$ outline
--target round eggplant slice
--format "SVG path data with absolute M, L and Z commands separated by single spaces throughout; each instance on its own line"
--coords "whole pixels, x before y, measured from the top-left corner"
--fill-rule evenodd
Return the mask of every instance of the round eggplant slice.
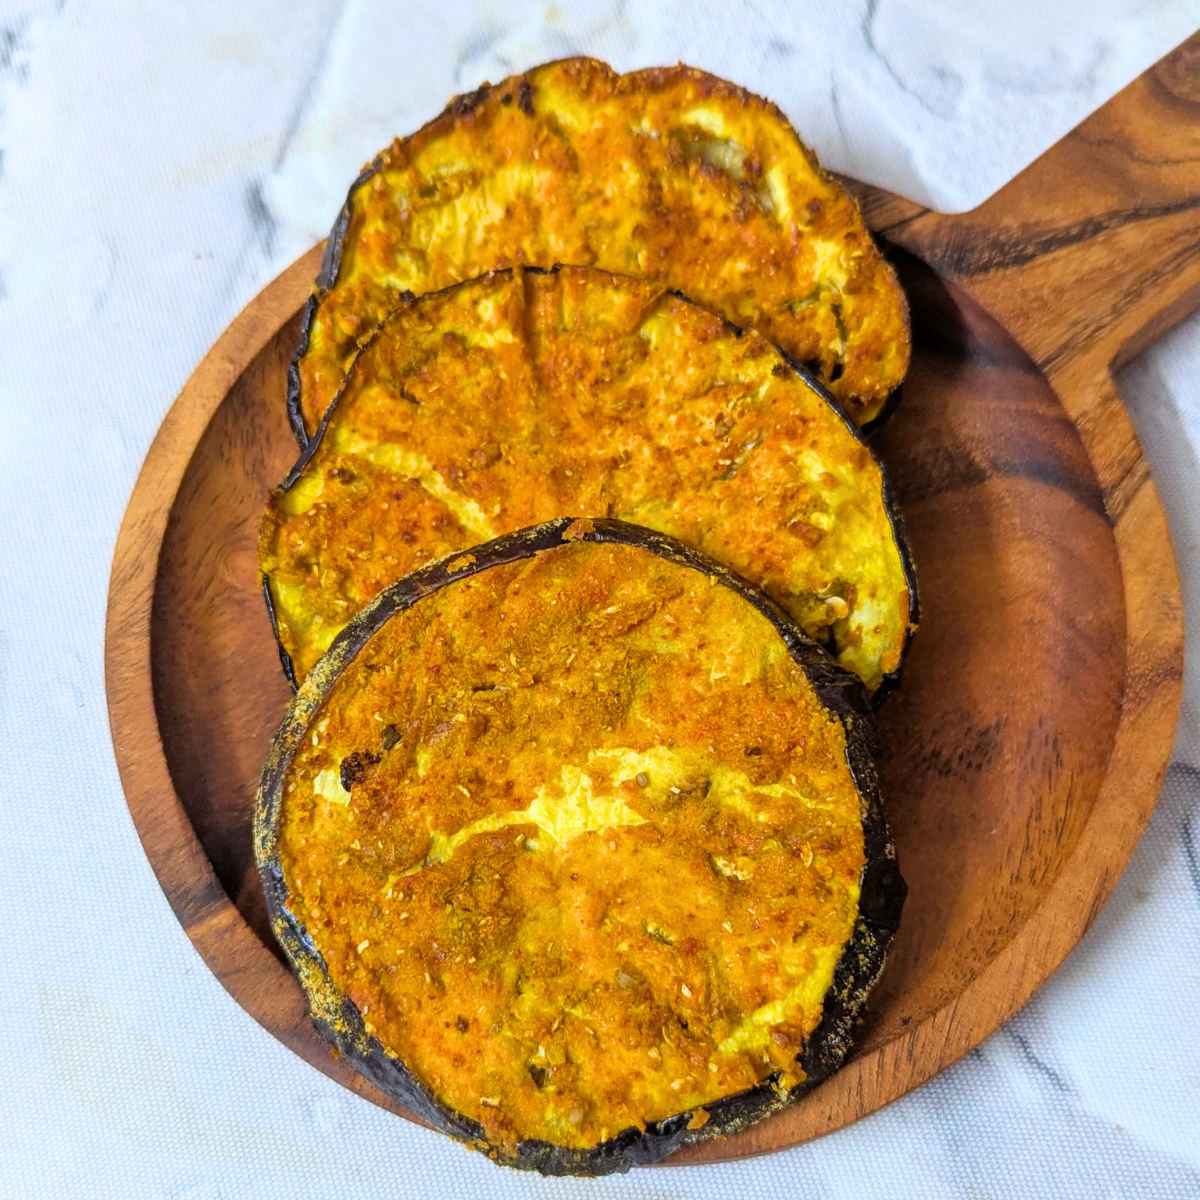
M 289 382 L 288 413 L 302 444 L 315 429 L 361 339 L 393 307 L 399 290 L 426 293 L 507 265 L 570 263 L 647 276 L 684 291 L 739 325 L 756 328 L 815 371 L 858 423 L 876 418 L 908 369 L 910 344 L 907 304 L 895 274 L 877 250 L 854 199 L 820 166 L 775 105 L 722 80 L 685 65 L 619 75 L 597 60 L 577 58 L 544 65 L 456 99 L 431 124 L 385 149 L 358 178 L 334 227 Z
M 304 989 L 317 1026 L 366 1077 L 431 1123 L 507 1164 L 557 1174 L 599 1174 L 658 1159 L 689 1142 L 737 1131 L 791 1101 L 839 1066 L 898 923 L 904 892 L 879 800 L 865 692 L 770 601 L 740 579 L 672 539 L 619 521 L 562 519 L 511 534 L 423 569 L 389 588 L 347 626 L 301 686 L 274 741 L 256 802 L 254 842 L 273 928 Z
M 882 466 L 817 384 L 758 333 L 738 331 L 715 314 L 647 280 L 566 266 L 555 271 L 505 270 L 402 304 L 364 346 L 300 461 L 271 499 L 261 532 L 260 560 L 284 660 L 301 679 L 352 614 L 390 583 L 438 557 L 565 513 L 592 512 L 646 525 L 686 541 L 760 585 L 874 692 L 897 668 L 916 616 L 915 587 Z

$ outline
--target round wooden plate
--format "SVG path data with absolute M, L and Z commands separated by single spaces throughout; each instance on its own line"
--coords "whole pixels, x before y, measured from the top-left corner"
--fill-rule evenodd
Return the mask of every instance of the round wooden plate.
M 979 210 L 961 217 L 938 216 L 877 191 L 861 191 L 867 216 L 897 261 L 912 304 L 916 355 L 900 408 L 876 438 L 908 521 L 922 586 L 923 618 L 900 691 L 882 709 L 885 791 L 910 892 L 903 927 L 857 1054 L 840 1073 L 787 1112 L 736 1138 L 691 1147 L 673 1161 L 719 1160 L 784 1147 L 840 1127 L 908 1091 L 977 1044 L 1025 1001 L 1082 935 L 1118 877 L 1152 809 L 1170 749 L 1180 689 L 1182 629 L 1178 585 L 1163 512 L 1109 371 L 1200 299 L 1200 105 L 1196 93 L 1198 40 L 1192 40 L 1135 83 Z M 301 992 L 280 959 L 266 922 L 249 836 L 252 800 L 265 750 L 288 699 L 260 594 L 254 543 L 263 500 L 297 455 L 284 415 L 284 375 L 321 247 L 291 266 L 244 310 L 205 358 L 164 420 L 135 487 L 116 546 L 107 617 L 107 687 L 115 750 L 131 811 L 154 869 L 189 938 L 234 997 L 269 1031 L 338 1082 L 391 1109 L 396 1107 L 332 1055 L 308 1024 Z

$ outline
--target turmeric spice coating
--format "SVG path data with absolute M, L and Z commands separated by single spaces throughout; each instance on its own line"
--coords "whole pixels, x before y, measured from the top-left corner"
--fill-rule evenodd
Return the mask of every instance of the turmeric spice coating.
M 574 542 L 449 583 L 388 618 L 348 662 L 325 696 L 283 778 L 278 840 L 288 907 L 322 957 L 334 986 L 354 1003 L 367 1033 L 404 1064 L 444 1106 L 476 1122 L 502 1157 L 530 1139 L 581 1149 L 689 1109 L 693 1130 L 705 1124 L 705 1106 L 769 1080 L 781 1095 L 804 1080 L 797 1058 L 820 1021 L 839 957 L 855 931 L 865 857 L 862 800 L 847 760 L 847 735 L 768 618 L 717 579 L 632 545 Z
M 563 268 L 555 272 L 504 271 L 402 304 L 359 354 L 317 438 L 267 507 L 259 549 L 282 644 L 301 679 L 354 612 L 386 586 L 429 560 L 567 512 L 619 517 L 680 538 L 762 586 L 810 635 L 831 645 L 838 659 L 874 689 L 898 666 L 915 612 L 905 557 L 890 511 L 882 469 L 867 447 L 815 387 L 758 333 L 739 334 L 716 315 L 649 282 L 585 268 Z
M 894 273 L 878 252 L 854 200 L 822 169 L 775 105 L 702 71 L 682 66 L 618 75 L 600 61 L 578 58 L 548 64 L 454 100 L 439 118 L 383 151 L 354 186 L 332 236 L 318 301 L 297 360 L 289 406 L 301 437 L 314 431 L 362 337 L 393 307 L 398 291 L 429 292 L 503 266 L 569 263 L 652 277 L 684 292 L 738 324 L 757 329 L 815 372 L 859 423 L 876 417 L 907 371 L 910 350 L 907 305 Z

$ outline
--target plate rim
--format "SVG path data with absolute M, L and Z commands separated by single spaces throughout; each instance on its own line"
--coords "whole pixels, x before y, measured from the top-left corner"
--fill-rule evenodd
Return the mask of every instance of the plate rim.
M 1156 804 L 1171 750 L 1182 690 L 1183 609 L 1166 517 L 1117 387 L 1106 367 L 1105 377 L 1089 389 L 1089 406 L 1105 401 L 1106 440 L 1112 441 L 1114 419 L 1137 451 L 1137 462 L 1122 461 L 1126 478 L 1140 467 L 1142 480 L 1110 523 L 1120 566 L 1125 614 L 1123 693 L 1104 778 L 1074 846 L 1040 901 L 997 955 L 958 994 L 895 1038 L 862 1052 L 797 1105 L 735 1137 L 697 1144 L 667 1160 L 673 1164 L 726 1161 L 789 1148 L 859 1120 L 919 1086 L 974 1048 L 1021 1008 L 1059 966 L 1090 926 L 1120 877 Z M 275 1038 L 349 1090 L 422 1125 L 331 1054 L 308 1021 L 302 992 L 283 963 L 266 949 L 221 885 L 174 786 L 159 732 L 151 662 L 151 623 L 162 544 L 192 454 L 224 398 L 283 325 L 295 318 L 309 294 L 324 249 L 321 242 L 294 261 L 241 310 L 198 364 L 164 417 L 137 476 L 114 546 L 105 623 L 105 687 L 113 750 L 130 814 L 151 867 L 188 939 L 234 1000 Z M 1086 420 L 1088 407 L 1046 376 L 1083 443 L 1104 494 L 1120 481 L 1106 478 L 1096 422 Z

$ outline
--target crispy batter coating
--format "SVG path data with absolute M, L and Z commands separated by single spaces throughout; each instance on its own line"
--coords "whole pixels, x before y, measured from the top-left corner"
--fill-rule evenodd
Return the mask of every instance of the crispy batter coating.
M 335 232 L 329 274 L 298 362 L 299 414 L 311 433 L 340 383 L 356 345 L 393 306 L 398 291 L 429 292 L 503 266 L 569 263 L 652 277 L 682 291 L 740 325 L 757 329 L 818 375 L 858 423 L 875 417 L 906 374 L 910 350 L 907 305 L 894 273 L 876 249 L 854 200 L 822 169 L 775 105 L 722 80 L 684 65 L 619 76 L 600 61 L 578 58 L 551 63 L 455 100 L 440 117 L 383 152 L 352 191 Z
M 302 678 L 342 626 L 383 587 L 426 562 L 506 532 L 562 515 L 615 516 L 676 536 L 765 588 L 816 639 L 831 642 L 840 661 L 874 689 L 898 664 L 909 629 L 910 590 L 879 464 L 838 412 L 758 333 L 739 334 L 718 317 L 648 281 L 583 268 L 553 272 L 505 271 L 403 304 L 364 347 L 303 466 L 272 496 L 261 531 L 260 562 L 272 594 L 282 644 Z
M 291 910 L 309 933 L 339 991 L 352 998 L 371 1033 L 447 1106 L 481 1123 L 491 1144 L 510 1149 L 528 1137 L 577 1148 L 745 1090 L 778 1072 L 781 1090 L 804 1079 L 795 1059 L 820 1021 L 836 963 L 856 924 L 864 851 L 861 799 L 847 761 L 846 736 L 765 615 L 711 577 L 633 546 L 574 543 L 452 583 L 390 617 L 336 680 L 284 779 L 279 848 Z

